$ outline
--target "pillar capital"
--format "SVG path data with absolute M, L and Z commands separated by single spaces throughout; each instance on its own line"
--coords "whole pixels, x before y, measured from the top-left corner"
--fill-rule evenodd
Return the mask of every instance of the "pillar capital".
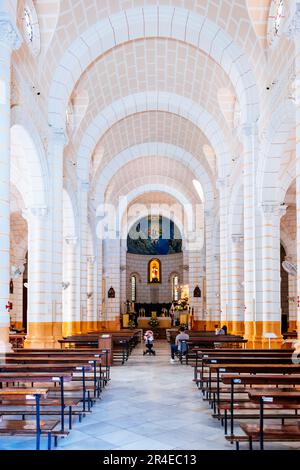
M 59 145 L 63 147 L 68 144 L 68 138 L 64 129 L 63 128 L 51 127 L 50 136 L 51 134 L 51 140 L 57 145 Z
M 91 266 L 95 264 L 96 258 L 95 256 L 87 256 L 87 261 L 88 265 L 89 265 Z
M 48 207 L 46 206 L 32 206 L 25 208 L 22 212 L 22 216 L 28 221 L 31 219 L 38 219 L 43 220 L 48 214 Z
M 231 237 L 232 242 L 237 245 L 240 244 L 242 244 L 244 240 L 244 238 L 243 234 L 232 234 Z
M 76 246 L 78 241 L 78 237 L 74 237 L 68 236 L 64 238 L 65 241 L 67 245 L 72 246 Z
M 219 191 L 225 190 L 229 185 L 229 176 L 224 176 L 226 177 L 218 178 L 216 182 L 216 186 Z
M 278 217 L 280 221 L 280 219 L 286 214 L 287 207 L 289 207 L 285 204 L 277 203 L 263 203 L 261 206 L 262 211 L 265 217 Z
M 206 209 L 205 208 L 204 213 L 205 218 L 213 218 L 214 216 L 214 211 L 211 209 Z
M 22 42 L 22 38 L 18 30 L 11 20 L 8 15 L 6 15 L 0 14 L 0 43 L 4 44 L 12 50 L 16 50 L 17 49 L 21 46 Z
M 88 193 L 90 189 L 90 183 L 87 181 L 80 181 L 80 190 L 83 192 Z
M 255 135 L 258 133 L 257 123 L 255 122 L 244 122 L 246 123 L 242 123 L 239 128 L 239 134 L 241 139 L 254 136 Z

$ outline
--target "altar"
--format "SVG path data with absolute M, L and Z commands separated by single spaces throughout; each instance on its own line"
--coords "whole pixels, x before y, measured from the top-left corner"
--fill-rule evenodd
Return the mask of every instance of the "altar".
M 159 323 L 158 328 L 166 328 L 166 329 L 171 327 L 171 318 L 169 317 L 156 317 L 156 318 Z M 137 320 L 138 324 L 138 328 L 149 329 L 151 329 L 151 326 L 149 325 L 149 321 L 152 319 L 149 317 L 138 317 Z

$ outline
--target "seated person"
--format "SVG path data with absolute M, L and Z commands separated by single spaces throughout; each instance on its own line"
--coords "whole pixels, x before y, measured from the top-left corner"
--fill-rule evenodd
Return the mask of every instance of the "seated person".
M 227 333 L 227 326 L 225 325 L 223 325 L 222 328 L 217 331 L 216 332 L 217 335 L 226 335 Z
M 152 331 L 150 330 L 149 330 L 145 332 L 144 338 L 146 349 L 143 353 L 143 355 L 149 354 L 150 355 L 156 355 L 156 354 L 153 348 L 154 339 L 154 335 Z
M 173 344 L 171 344 L 171 357 L 170 361 L 171 363 L 175 363 L 175 355 L 178 351 L 178 348 L 180 341 L 185 340 L 185 341 L 189 340 L 189 336 L 186 332 L 185 334 L 185 329 L 184 327 L 180 327 L 179 332 L 177 335 L 175 339 L 175 343 Z

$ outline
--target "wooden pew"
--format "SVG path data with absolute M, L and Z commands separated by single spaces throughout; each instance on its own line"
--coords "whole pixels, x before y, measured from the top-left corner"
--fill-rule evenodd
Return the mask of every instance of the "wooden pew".
M 300 364 L 268 364 L 266 360 L 265 363 L 256 364 L 252 362 L 246 363 L 235 363 L 213 364 L 210 363 L 206 365 L 209 369 L 208 386 L 209 399 L 211 403 L 212 408 L 219 413 L 220 393 L 220 373 L 230 372 L 241 373 L 256 374 L 260 373 L 267 374 L 296 374 L 300 374 Z M 216 397 L 212 398 L 211 393 L 212 385 L 212 375 L 213 371 L 217 375 L 216 380 Z
M 275 442 L 286 441 L 300 441 L 300 431 L 299 420 L 293 425 L 284 425 L 278 426 L 275 425 L 265 426 L 264 423 L 265 418 L 264 413 L 264 403 L 283 406 L 284 407 L 294 406 L 296 405 L 300 406 L 300 395 L 299 391 L 281 391 L 283 390 L 269 391 L 265 390 L 263 391 L 249 391 L 249 397 L 251 402 L 259 403 L 260 411 L 259 425 L 247 424 L 242 424 L 241 428 L 245 433 L 248 436 L 250 449 L 252 449 L 252 440 L 259 440 L 260 444 L 260 450 L 264 450 L 264 440 Z
M 230 386 L 230 403 L 219 403 L 220 412 L 219 417 L 222 417 L 222 411 L 224 411 L 224 418 L 225 422 L 224 431 L 227 435 L 227 414 L 230 413 L 230 434 L 234 436 L 234 425 L 235 411 L 240 411 L 257 410 L 260 408 L 249 402 L 243 403 L 235 403 L 235 391 L 237 386 L 242 385 L 245 387 L 245 392 L 249 393 L 246 386 L 256 386 L 264 387 L 273 385 L 277 387 L 280 386 L 288 387 L 293 386 L 300 385 L 300 375 L 293 374 L 287 375 L 257 375 L 221 374 L 221 382 Z M 256 418 L 254 414 L 249 415 L 244 413 L 243 415 L 239 414 L 235 417 L 239 419 Z M 278 418 L 283 419 L 289 419 L 289 416 L 283 418 L 283 416 L 279 414 Z M 268 419 L 274 419 L 273 415 L 268 417 Z M 274 409 L 270 405 L 268 409 Z M 294 409 L 298 409 L 296 406 Z
M 100 349 L 88 348 L 82 349 L 70 348 L 68 349 L 15 349 L 13 353 L 9 353 L 5 354 L 9 357 L 15 354 L 24 355 L 28 357 L 67 357 L 75 355 L 79 357 L 78 358 L 91 356 L 96 358 L 100 358 L 104 361 L 101 363 L 101 371 L 103 374 L 103 385 L 106 385 L 110 380 L 110 367 L 108 359 L 108 355 L 109 351 L 106 349 Z M 102 371 L 103 367 L 105 369 Z
M 68 363 L 54 364 L 31 364 L 33 363 L 25 364 L 0 364 L 0 372 L 28 372 L 26 373 L 35 372 L 49 372 L 49 371 L 57 373 L 62 372 L 74 372 L 81 373 L 82 380 L 80 381 L 83 383 L 75 388 L 72 384 L 72 388 L 68 390 L 72 392 L 76 391 L 81 392 L 82 396 L 83 406 L 83 413 L 87 412 L 86 411 L 86 404 L 89 412 L 91 407 L 90 394 L 89 387 L 86 386 L 85 379 L 86 372 L 90 372 L 92 369 L 92 364 L 81 364 L 77 363 L 73 364 Z
M 93 364 L 93 373 L 92 377 L 84 376 L 85 383 L 92 381 L 94 386 L 94 398 L 100 396 L 102 379 L 101 358 L 89 355 L 87 356 L 69 355 L 66 357 L 52 355 L 45 357 L 40 355 L 34 356 L 24 354 L 22 355 L 13 353 L 11 354 L 5 354 L 5 363 L 8 364 L 12 363 L 23 364 L 64 364 L 66 363 L 71 365 L 76 364 Z M 97 372 L 97 365 L 99 369 L 99 372 Z M 72 380 L 76 381 L 75 376 Z
M 127 361 L 129 356 L 134 348 L 138 342 L 138 336 L 139 332 L 133 332 L 127 331 L 125 332 L 121 331 L 115 331 L 117 332 L 104 333 L 112 335 L 113 351 L 113 356 L 114 360 L 121 360 L 122 365 Z M 74 335 L 57 341 L 61 344 L 61 347 L 68 344 L 70 346 L 74 345 L 76 347 L 95 347 L 99 348 L 100 334 L 96 334 L 92 334 L 82 335 Z
M 61 432 L 64 432 L 64 416 L 66 412 L 66 408 L 68 408 L 69 424 L 69 429 L 72 429 L 72 416 L 79 415 L 79 421 L 81 421 L 82 413 L 81 411 L 74 410 L 82 400 L 77 398 L 65 398 L 64 389 L 64 384 L 67 382 L 71 382 L 73 377 L 73 372 L 59 372 L 59 374 L 45 371 L 46 372 L 0 372 L 0 383 L 2 386 L 12 384 L 14 385 L 20 383 L 24 384 L 27 383 L 30 385 L 37 384 L 45 384 L 49 392 L 50 392 L 49 388 L 54 382 L 59 384 L 60 395 L 59 399 L 50 398 L 50 393 L 47 402 L 42 402 L 42 406 L 51 406 L 60 408 L 61 428 Z M 0 414 L 15 414 L 23 416 L 35 414 L 23 411 L 11 413 L 0 411 Z M 49 415 L 54 415 L 59 414 L 55 411 L 50 413 L 45 411 L 40 414 Z M 30 393 L 30 389 L 29 387 L 28 393 Z
M 230 412 L 230 435 L 226 436 L 226 439 L 236 443 L 238 449 L 240 442 L 249 441 L 252 447 L 252 440 L 258 440 L 257 426 L 242 424 L 241 428 L 246 432 L 243 436 L 234 436 L 234 419 L 239 418 L 241 414 L 235 415 L 236 411 L 241 411 L 244 419 L 258 419 L 259 404 L 249 400 L 249 393 L 260 393 L 254 387 L 259 387 L 261 393 L 273 393 L 272 389 L 265 387 L 277 386 L 276 392 L 283 393 L 290 393 L 295 392 L 295 386 L 300 385 L 300 364 L 292 364 L 292 350 L 256 350 L 212 351 L 208 353 L 205 349 L 197 351 L 198 361 L 202 368 L 194 367 L 194 375 L 200 373 L 200 377 L 204 379 L 204 368 L 208 368 L 207 384 L 210 403 L 214 410 L 214 416 L 224 421 L 225 434 L 227 434 L 227 417 Z M 300 408 L 300 401 L 292 403 L 291 398 L 288 404 L 275 403 L 275 405 L 268 403 L 264 405 L 268 412 L 264 419 L 296 420 L 297 416 L 289 412 L 293 411 L 297 413 Z M 269 426 L 265 435 L 267 440 L 276 440 L 272 435 L 273 430 Z M 292 431 L 292 425 L 284 425 L 284 420 L 282 424 L 275 429 Z M 294 440 L 299 440 L 299 436 L 290 432 L 286 434 L 286 440 L 292 436 Z M 220 399 L 220 395 L 226 397 L 226 393 L 230 397 Z M 217 385 L 213 388 L 212 384 L 215 379 Z M 295 393 L 300 398 L 300 389 Z M 235 394 L 238 393 L 238 399 Z M 249 391 L 248 387 L 252 387 Z M 283 389 L 277 387 L 284 387 Z
M 223 364 L 227 364 L 231 362 L 237 364 L 245 364 L 249 363 L 254 364 L 292 364 L 292 359 L 291 355 L 285 356 L 286 355 L 266 356 L 262 357 L 258 356 L 240 356 L 231 356 L 225 357 L 219 356 L 204 358 L 202 360 L 201 373 L 201 377 L 203 381 L 204 375 L 204 369 L 206 368 L 211 364 L 219 364 L 220 366 Z M 211 386 L 209 390 L 210 394 L 214 392 L 212 385 L 212 379 L 211 382 Z M 219 384 L 218 373 L 216 379 L 217 385 L 217 389 Z
M 194 367 L 194 380 L 197 384 L 197 379 L 198 373 L 202 372 L 203 374 L 202 360 L 206 358 L 215 358 L 220 356 L 225 358 L 232 357 L 267 357 L 276 357 L 278 356 L 286 358 L 287 357 L 292 357 L 292 350 L 281 350 L 283 349 L 269 350 L 264 349 L 262 350 L 258 349 L 254 350 L 240 349 L 213 350 L 197 349 L 196 352 L 196 361 Z
M 244 337 L 229 335 L 213 335 L 215 336 L 190 337 L 188 342 L 190 351 L 189 358 L 193 358 L 195 351 L 196 346 L 200 347 L 201 349 L 206 348 L 208 349 L 215 348 L 219 345 L 234 345 L 245 348 L 245 346 L 248 340 L 243 338 Z
M 6 389 L 0 390 L 0 400 L 5 399 L 8 401 L 19 399 L 21 396 L 22 400 L 27 397 L 34 397 L 36 410 L 36 421 L 6 420 L 0 421 L 0 435 L 8 435 L 12 436 L 17 435 L 36 435 L 36 450 L 40 450 L 40 441 L 42 433 L 47 433 L 48 437 L 48 450 L 51 450 L 51 440 L 52 432 L 60 421 L 40 421 L 40 403 L 41 397 L 46 398 L 49 390 L 32 388 L 30 390 L 19 388 L 8 388 Z
M 0 372 L 0 384 L 14 384 L 19 382 L 32 384 L 37 383 L 39 384 L 44 383 L 48 383 L 47 388 L 49 391 L 49 384 L 59 383 L 61 415 L 61 431 L 64 431 L 64 421 L 65 399 L 65 386 L 64 388 L 66 382 L 71 382 L 73 374 L 73 371 L 69 369 L 69 370 L 50 372 L 47 370 L 42 372 L 37 370 L 37 372 L 33 371 L 28 372 L 23 370 L 22 367 L 18 367 L 17 370 L 11 371 L 5 371 Z

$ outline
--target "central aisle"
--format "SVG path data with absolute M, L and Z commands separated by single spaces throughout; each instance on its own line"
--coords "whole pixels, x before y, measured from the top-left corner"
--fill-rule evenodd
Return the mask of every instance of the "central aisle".
M 195 385 L 192 381 L 193 372 L 191 367 L 178 363 L 170 365 L 169 344 L 165 341 L 155 341 L 156 356 L 142 356 L 143 345 L 137 346 L 126 365 L 111 368 L 111 381 L 104 393 L 102 401 L 96 405 L 91 416 L 86 417 L 81 424 L 76 424 L 68 438 L 59 441 L 59 449 L 126 449 L 133 450 L 137 449 L 154 450 L 188 449 L 192 450 L 203 449 L 232 449 L 231 445 L 226 442 L 220 424 L 213 420 L 207 403 L 203 403 Z

